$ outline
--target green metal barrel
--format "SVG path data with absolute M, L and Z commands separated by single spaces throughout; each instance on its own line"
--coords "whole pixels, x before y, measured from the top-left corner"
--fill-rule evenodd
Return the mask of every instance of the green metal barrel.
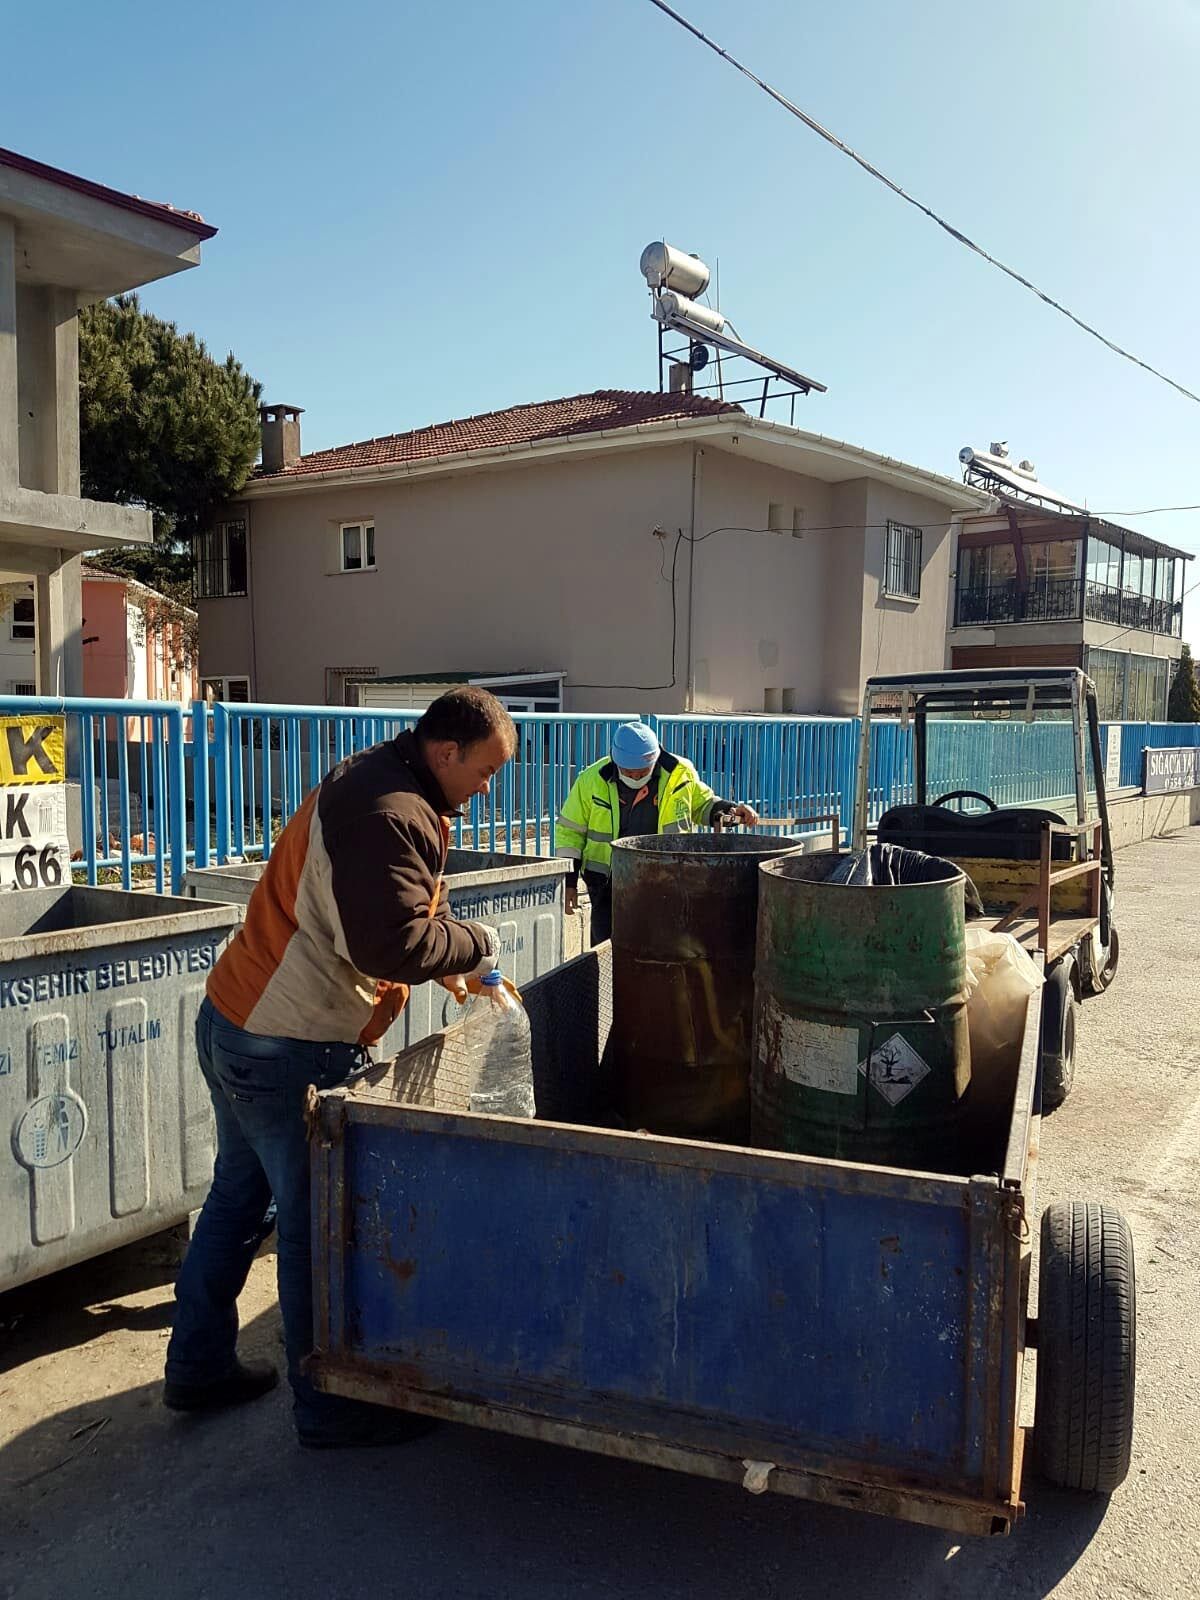
M 965 875 L 951 863 L 927 859 L 922 869 L 931 881 L 852 886 L 826 881 L 845 855 L 825 852 L 766 863 L 761 867 L 757 934 L 751 1136 L 756 1144 L 785 1151 L 934 1171 L 961 1170 L 960 1109 L 971 1075 L 964 998 Z
M 673 1136 L 744 1142 L 748 1134 L 750 1055 L 754 989 L 754 949 L 760 863 L 802 847 L 789 839 L 706 833 L 636 837 L 618 842 L 613 849 L 613 1020 L 611 1042 L 620 1113 L 630 1126 Z

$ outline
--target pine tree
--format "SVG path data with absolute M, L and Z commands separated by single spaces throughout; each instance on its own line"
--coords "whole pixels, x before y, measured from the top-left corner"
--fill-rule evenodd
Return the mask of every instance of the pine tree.
M 188 539 L 206 526 L 216 508 L 242 488 L 255 461 L 259 443 L 258 402 L 262 389 L 230 354 L 223 364 L 213 359 L 200 339 L 142 310 L 137 296 L 129 293 L 91 307 L 80 313 L 80 443 L 82 492 L 87 497 L 146 507 L 154 514 L 154 545 L 128 546 L 90 558 L 93 565 L 137 579 L 185 606 L 190 600 L 191 560 Z
M 1200 722 L 1200 688 L 1197 684 L 1190 646 L 1184 643 L 1169 696 L 1168 707 L 1168 720 L 1175 722 Z

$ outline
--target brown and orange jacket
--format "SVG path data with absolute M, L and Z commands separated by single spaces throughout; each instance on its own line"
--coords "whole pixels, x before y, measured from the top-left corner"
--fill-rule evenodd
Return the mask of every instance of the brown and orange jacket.
M 306 798 L 279 837 L 248 906 L 245 923 L 208 977 L 207 996 L 227 1019 L 254 1034 L 310 1040 L 372 1043 L 381 1037 L 405 1005 L 412 984 L 471 971 L 488 951 L 481 929 L 452 919 L 441 891 L 452 813 L 412 734 L 406 733 L 341 762 Z

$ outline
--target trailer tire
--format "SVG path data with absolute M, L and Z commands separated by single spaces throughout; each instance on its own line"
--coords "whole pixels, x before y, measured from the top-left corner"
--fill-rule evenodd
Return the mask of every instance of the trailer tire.
M 1046 976 L 1043 988 L 1040 1043 L 1042 1086 L 1041 1100 L 1043 1111 L 1053 1110 L 1064 1102 L 1072 1088 L 1075 1070 L 1077 1007 L 1070 962 L 1065 959 L 1055 965 Z
M 1136 1303 L 1134 1249 L 1128 1222 L 1117 1209 L 1093 1203 L 1070 1202 L 1048 1206 L 1041 1220 L 1035 1441 L 1042 1474 L 1053 1484 L 1077 1492 L 1108 1495 L 1124 1481 L 1130 1466 L 1134 1413 L 1136 1354 Z
M 1087 990 L 1090 995 L 1098 995 L 1104 992 L 1111 984 L 1116 974 L 1119 961 L 1119 935 L 1115 922 L 1111 922 L 1109 929 L 1109 942 L 1104 952 L 1103 965 L 1098 972 L 1089 961 L 1087 977 Z

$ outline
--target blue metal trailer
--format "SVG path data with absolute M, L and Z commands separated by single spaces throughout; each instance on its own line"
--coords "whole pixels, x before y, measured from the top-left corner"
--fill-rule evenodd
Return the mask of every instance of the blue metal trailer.
M 999 1139 L 994 1173 L 939 1176 L 626 1132 L 611 1126 L 607 1044 L 611 1018 L 609 946 L 602 946 L 529 986 L 539 1119 L 531 1123 L 466 1113 L 462 1025 L 421 1042 L 359 1082 L 311 1097 L 316 1315 L 313 1376 L 326 1391 L 790 1495 L 972 1533 L 1006 1533 L 1020 1513 L 1030 1355 L 1038 1331 L 1027 1315 L 1038 1132 L 1039 1000 L 1030 1003 L 1011 1121 Z M 1132 1262 L 1124 1220 L 1102 1207 L 1052 1207 L 1043 1226 L 1042 1305 L 1054 1307 L 1055 1328 L 1042 1327 L 1038 1389 L 1052 1475 L 1079 1488 L 1110 1490 L 1127 1469 L 1132 1411 Z

